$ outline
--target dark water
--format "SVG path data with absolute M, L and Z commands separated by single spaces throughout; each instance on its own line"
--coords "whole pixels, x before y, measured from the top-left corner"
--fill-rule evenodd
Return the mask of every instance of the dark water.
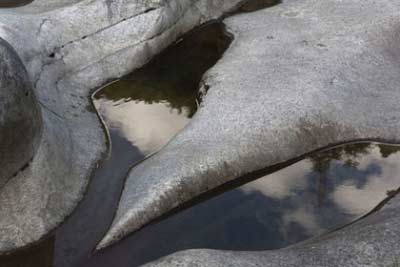
M 187 34 L 142 68 L 102 89 L 94 95 L 94 104 L 101 115 L 109 131 L 111 148 L 109 157 L 103 161 L 94 173 L 86 195 L 71 217 L 56 231 L 52 245 L 40 246 L 24 252 L 25 259 L 21 262 L 20 253 L 5 258 L 0 257 L 0 266 L 9 261 L 11 266 L 45 267 L 50 266 L 63 267 L 98 266 L 116 266 L 112 263 L 105 263 L 97 255 L 92 255 L 93 250 L 111 224 L 113 216 L 117 208 L 119 199 L 126 175 L 130 168 L 161 148 L 178 132 L 187 124 L 196 111 L 199 98 L 198 85 L 204 73 L 215 64 L 229 46 L 232 40 L 225 32 L 225 26 L 221 23 L 210 23 Z M 41 258 L 54 259 L 41 263 Z M 112 258 L 117 256 L 112 253 L 107 255 Z M 123 264 L 130 265 L 128 261 Z
M 112 262 L 108 264 L 91 253 L 108 228 L 118 205 L 118 201 L 126 174 L 130 168 L 161 148 L 178 132 L 187 124 L 197 109 L 198 84 L 205 71 L 214 65 L 228 47 L 232 39 L 224 34 L 224 26 L 220 23 L 211 23 L 192 32 L 167 49 L 144 67 L 121 79 L 107 86 L 94 95 L 94 102 L 109 131 L 111 142 L 111 155 L 94 174 L 93 181 L 85 199 L 70 219 L 57 231 L 55 239 L 55 267 L 101 266 L 114 266 Z M 112 253 L 108 255 L 112 258 L 118 257 Z
M 32 248 L 7 256 L 0 256 L 0 266 L 3 267 L 48 267 L 53 266 L 54 254 L 54 237 L 51 237 Z
M 186 125 L 197 110 L 199 99 L 198 85 L 203 74 L 217 62 L 232 41 L 221 22 L 214 22 L 199 28 L 186 35 L 142 68 L 104 88 L 94 95 L 94 103 L 105 122 L 109 132 L 112 148 L 109 156 L 94 173 L 85 198 L 72 215 L 55 233 L 52 237 L 31 249 L 0 257 L 0 266 L 11 267 L 54 267 L 112 267 L 134 267 L 179 250 L 190 248 L 208 248 L 242 250 L 255 250 L 280 248 L 325 232 L 352 221 L 367 213 L 400 186 L 399 169 L 400 147 L 376 144 L 361 144 L 349 145 L 318 153 L 278 172 L 266 176 L 267 172 L 257 172 L 256 180 L 214 196 L 204 196 L 207 200 L 146 227 L 117 244 L 93 255 L 93 250 L 109 227 L 116 209 L 126 175 L 130 168 L 161 148 Z M 270 1 L 248 1 L 239 8 L 242 13 L 272 5 Z
M 243 1 L 238 7 L 238 8 L 229 14 L 227 15 L 231 15 L 241 13 L 253 12 L 259 10 L 274 6 L 282 2 L 281 0 L 263 0 L 259 1 L 247 0 L 248 1 Z
M 35 0 L 0 0 L 0 8 L 4 8 L 17 7 L 21 6 L 26 5 L 34 1 Z
M 137 266 L 177 251 L 194 248 L 204 248 L 234 250 L 255 250 L 278 249 L 330 231 L 353 221 L 367 214 L 400 187 L 400 147 L 373 143 L 360 143 L 335 148 L 317 153 L 273 174 L 261 175 L 258 179 L 216 196 L 142 229 L 116 245 L 98 253 L 95 261 L 88 266 Z

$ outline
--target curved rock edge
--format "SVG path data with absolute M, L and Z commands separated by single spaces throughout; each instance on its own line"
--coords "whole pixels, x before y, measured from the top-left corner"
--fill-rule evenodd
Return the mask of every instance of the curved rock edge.
M 42 119 L 40 109 L 35 97 L 27 72 L 24 65 L 12 47 L 7 42 L 0 38 L 0 53 L 1 57 L 0 66 L 1 71 L 0 86 L 4 86 L 0 91 L 0 133 L 0 153 L 3 157 L 0 157 L 0 164 L 2 167 L 0 170 L 0 189 L 21 170 L 31 162 L 38 148 L 42 131 Z
M 400 98 L 398 73 L 400 56 L 396 44 L 400 41 L 398 36 L 400 4 L 392 0 L 382 2 L 354 0 L 343 3 L 337 1 L 289 0 L 278 6 L 251 14 L 235 16 L 225 21 L 229 30 L 235 35 L 235 40 L 222 59 L 205 75 L 203 83 L 210 88 L 202 106 L 189 125 L 159 153 L 131 170 L 112 226 L 97 248 L 102 249 L 139 229 L 155 219 L 195 197 L 233 179 L 263 168 L 285 162 L 317 149 L 355 140 L 374 140 L 400 144 L 400 111 L 396 104 Z M 237 255 L 234 259 L 246 258 L 246 252 L 209 252 L 219 257 L 193 257 L 196 261 L 187 260 L 200 266 L 224 265 L 223 256 Z M 186 266 L 184 253 L 161 261 L 158 266 Z M 248 266 L 227 260 L 226 266 Z M 191 254 L 196 253 L 207 255 L 207 251 L 196 250 Z M 392 224 L 389 231 L 396 231 L 396 224 Z M 335 250 L 328 243 L 327 250 Z M 248 253 L 249 258 L 259 254 Z M 396 196 L 391 203 L 399 202 Z M 391 240 L 398 239 L 399 232 Z M 330 266 L 336 266 L 340 259 Z M 264 261 L 257 262 L 263 267 Z
M 61 0 L 58 6 L 54 1 L 47 6 L 35 5 L 12 9 L 0 9 L 0 37 L 10 43 L 22 59 L 35 86 L 35 92 L 42 110 L 44 127 L 41 143 L 33 162 L 13 179 L 0 192 L 0 254 L 8 253 L 34 244 L 44 238 L 61 223 L 73 210 L 82 198 L 92 172 L 106 151 L 106 140 L 101 124 L 91 105 L 90 98 L 91 91 L 110 80 L 120 77 L 143 65 L 179 36 L 201 23 L 221 16 L 224 11 L 230 10 L 237 1 L 199 1 L 177 0 L 167 4 L 163 1 L 142 1 L 128 2 L 120 0 L 110 1 L 98 1 L 82 0 L 65 6 Z

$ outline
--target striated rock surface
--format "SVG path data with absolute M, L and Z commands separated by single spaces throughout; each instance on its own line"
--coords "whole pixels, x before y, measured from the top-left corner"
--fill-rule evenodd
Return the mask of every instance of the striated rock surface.
M 204 82 L 210 89 L 201 108 L 187 127 L 159 153 L 132 169 L 127 180 L 116 217 L 110 230 L 98 247 L 104 247 L 137 230 L 161 215 L 200 194 L 238 177 L 265 167 L 285 162 L 322 147 L 355 140 L 383 140 L 389 142 L 400 142 L 400 81 L 399 77 L 400 67 L 399 33 L 400 21 L 400 1 L 351 0 L 347 1 L 289 0 L 277 6 L 259 12 L 235 16 L 226 20 L 227 28 L 235 35 L 235 40 L 220 62 L 205 75 Z M 245 266 L 253 265 L 268 266 L 285 259 L 286 254 L 275 261 L 268 262 L 269 257 L 263 258 L 265 254 L 195 251 L 168 258 L 161 262 L 159 266 Z M 360 232 L 359 242 L 349 243 L 349 253 L 354 252 L 360 244 L 369 245 L 383 240 L 378 235 L 368 234 L 373 229 L 390 237 L 390 241 L 381 243 L 387 251 L 399 235 L 396 220 L 388 217 L 387 223 L 373 223 L 365 229 L 352 228 L 355 235 Z M 309 247 L 291 253 L 293 262 L 281 266 L 303 266 L 295 259 L 301 254 L 305 258 L 320 255 Z M 322 253 L 334 252 L 337 257 L 342 243 L 320 243 Z M 396 213 L 387 211 L 376 215 L 384 217 Z M 363 261 L 357 261 L 354 266 L 362 266 Z M 325 266 L 320 260 L 314 266 Z
M 83 195 L 93 169 L 106 151 L 105 135 L 100 122 L 91 104 L 90 95 L 93 89 L 103 84 L 110 79 L 117 78 L 141 66 L 182 34 L 200 24 L 217 17 L 234 7 L 239 1 L 201 0 L 196 1 L 186 0 L 135 0 L 131 1 L 119 0 L 35 0 L 32 4 L 16 8 L 0 9 L 0 37 L 10 43 L 21 59 L 27 70 L 42 111 L 43 131 L 40 142 L 37 152 L 29 166 L 23 169 L 0 190 L 0 254 L 34 243 L 43 237 L 63 221 L 73 210 Z M 27 160 L 20 158 L 16 167 L 20 167 Z M 0 83 L 3 89 L 4 79 Z M 6 50 L 0 48 L 1 53 Z

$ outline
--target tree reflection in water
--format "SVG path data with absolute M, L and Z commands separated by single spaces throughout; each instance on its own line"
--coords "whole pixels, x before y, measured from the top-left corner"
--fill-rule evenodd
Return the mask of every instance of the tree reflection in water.
M 69 265 L 67 255 L 76 255 L 74 251 L 63 251 L 64 258 L 53 261 L 54 240 L 50 239 L 32 249 L 24 251 L 12 256 L 0 256 L 1 266 L 10 267 L 20 266 L 41 267 L 60 266 L 110 267 L 108 266 L 131 267 L 140 265 L 177 251 L 194 248 L 203 248 L 237 250 L 261 250 L 281 248 L 324 233 L 355 220 L 366 214 L 400 186 L 400 146 L 395 146 L 370 143 L 361 143 L 341 146 L 317 153 L 277 172 L 264 176 L 193 206 L 146 227 L 113 246 L 91 256 L 75 264 Z
M 267 175 L 175 214 L 159 222 L 150 225 L 132 235 L 115 246 L 101 252 L 90 262 L 88 266 L 107 266 L 113 263 L 119 266 L 136 266 L 180 250 L 195 248 L 203 248 L 237 250 L 260 250 L 281 248 L 331 230 L 357 219 L 371 211 L 374 207 L 387 197 L 387 191 L 397 189 L 400 185 L 400 147 L 368 143 L 360 143 L 333 148 L 313 155 L 280 171 Z
M 357 160 L 358 156 L 368 153 L 368 149 L 370 145 L 366 143 L 365 144 L 359 143 L 361 144 L 350 146 L 344 146 L 335 148 L 319 153 L 310 156 L 309 158 L 312 163 L 312 168 L 315 173 L 319 175 L 318 180 L 318 205 L 322 207 L 324 199 L 326 198 L 328 177 L 326 176 L 330 169 L 332 160 L 344 162 L 344 166 L 351 168 L 352 167 L 356 168 L 358 164 Z

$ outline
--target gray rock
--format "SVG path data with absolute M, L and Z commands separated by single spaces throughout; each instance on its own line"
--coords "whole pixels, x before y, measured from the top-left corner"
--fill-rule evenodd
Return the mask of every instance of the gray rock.
M 43 132 L 37 152 L 30 165 L 0 189 L 0 253 L 4 253 L 30 244 L 40 239 L 60 224 L 73 210 L 81 199 L 93 170 L 106 151 L 105 135 L 100 122 L 92 107 L 90 95 L 93 90 L 111 79 L 117 78 L 141 66 L 181 35 L 199 24 L 220 16 L 225 11 L 232 9 L 239 1 L 203 0 L 174 0 L 170 1 L 158 0 L 36 0 L 30 4 L 16 8 L 0 9 L 0 37 L 10 43 L 22 60 L 34 85 L 34 92 L 42 108 Z
M 400 139 L 400 81 L 399 77 L 400 67 L 399 33 L 400 21 L 400 2 L 395 0 L 325 0 L 289 0 L 278 6 L 254 13 L 235 16 L 225 21 L 229 30 L 234 34 L 235 40 L 220 62 L 205 75 L 204 81 L 210 88 L 202 106 L 189 125 L 159 153 L 132 169 L 127 180 L 113 225 L 98 247 L 102 248 L 139 229 L 161 215 L 200 194 L 250 172 L 284 162 L 320 148 L 354 140 L 378 140 L 398 143 Z M 160 266 L 185 266 L 187 260 L 194 266 L 267 266 L 287 265 L 281 262 L 287 254 L 270 263 L 257 254 L 195 251 L 161 261 Z M 379 247 L 384 250 L 376 259 L 393 253 L 388 251 L 398 246 L 391 246 L 399 237 L 397 218 L 389 218 L 395 211 L 376 214 L 382 217 L 382 223 L 372 224 L 363 230 L 355 228 L 353 238 L 360 231 L 359 241 L 354 243 L 354 252 L 363 243 L 368 251 Z M 334 252 L 332 266 L 340 266 L 340 259 L 336 259 L 341 247 L 350 237 L 343 242 L 319 243 L 322 253 Z M 302 255 L 305 259 L 319 256 L 308 247 L 303 250 L 295 250 L 288 259 L 288 266 L 304 266 L 296 258 Z M 366 235 L 373 230 L 386 236 Z M 354 266 L 368 266 L 354 259 Z M 325 262 L 315 260 L 315 266 L 324 266 Z M 378 261 L 369 266 L 378 266 Z M 398 196 L 394 201 L 399 202 Z
M 24 66 L 15 52 L 10 45 L 0 38 L 0 156 L 0 188 L 14 175 L 31 161 L 39 144 L 42 123 L 40 110 L 36 101 L 28 75 Z

